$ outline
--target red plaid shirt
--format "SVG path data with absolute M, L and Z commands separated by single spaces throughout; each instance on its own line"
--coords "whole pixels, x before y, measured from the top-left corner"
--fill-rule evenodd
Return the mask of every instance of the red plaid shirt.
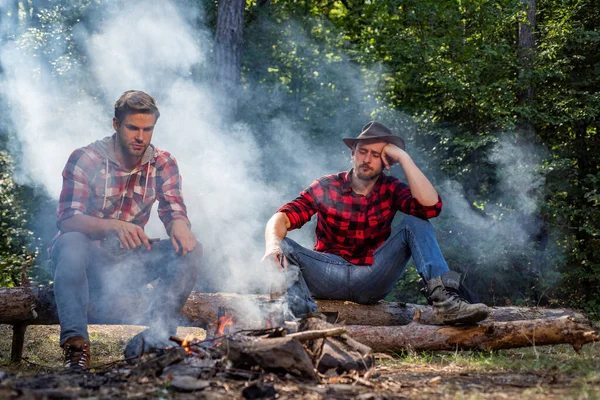
M 62 173 L 63 183 L 57 211 L 58 223 L 75 215 L 82 214 L 104 219 L 117 219 L 135 224 L 143 228 L 148 221 L 153 204 L 158 200 L 158 215 L 167 230 L 174 219 L 184 219 L 189 226 L 189 223 L 181 189 L 181 179 L 176 161 L 169 153 L 153 147 L 148 157 L 131 171 L 126 170 L 114 160 L 98 151 L 98 147 L 93 144 L 74 151 L 69 158 Z M 103 145 L 109 149 L 112 138 L 106 138 L 96 143 L 107 142 Z M 49 250 L 61 233 L 60 231 L 49 245 Z
M 373 253 L 390 236 L 392 221 L 397 211 L 425 219 L 436 217 L 441 212 L 442 204 L 441 197 L 434 206 L 423 206 L 412 195 L 409 187 L 394 177 L 381 174 L 371 192 L 365 196 L 354 193 L 351 187 L 352 170 L 322 177 L 316 180 L 294 200 L 281 207 L 278 212 L 285 212 L 291 223 L 289 230 L 300 228 L 317 212 L 316 238 L 315 251 L 336 254 L 353 264 L 362 265 L 373 265 Z

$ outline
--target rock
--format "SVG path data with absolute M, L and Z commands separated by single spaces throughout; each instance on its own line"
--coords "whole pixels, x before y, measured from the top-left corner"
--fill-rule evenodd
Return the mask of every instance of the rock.
M 204 389 L 210 386 L 210 382 L 192 377 L 188 376 L 175 376 L 171 382 L 171 387 L 179 391 L 186 392 L 190 392 Z

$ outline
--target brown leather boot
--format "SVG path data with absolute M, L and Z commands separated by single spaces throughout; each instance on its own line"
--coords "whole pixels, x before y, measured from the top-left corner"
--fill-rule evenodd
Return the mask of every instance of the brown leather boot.
M 485 319 L 490 314 L 490 309 L 485 305 L 481 303 L 471 304 L 460 296 L 458 293 L 460 282 L 460 275 L 453 271 L 448 271 L 444 276 L 431 279 L 427 284 L 429 298 L 432 302 L 432 306 L 433 316 L 438 324 L 474 324 Z
M 91 358 L 91 346 L 89 341 L 86 341 L 82 336 L 75 336 L 67 339 L 63 345 L 64 355 L 64 367 L 73 370 L 78 370 L 89 369 Z

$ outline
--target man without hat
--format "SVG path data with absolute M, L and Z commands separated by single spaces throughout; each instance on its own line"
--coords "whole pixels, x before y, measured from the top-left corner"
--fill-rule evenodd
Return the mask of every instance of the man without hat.
M 113 122 L 113 134 L 74 151 L 69 158 L 62 173 L 63 183 L 57 212 L 59 232 L 49 246 L 54 272 L 54 289 L 61 329 L 60 344 L 64 350 L 65 366 L 71 369 L 85 369 L 90 367 L 91 351 L 87 326 L 88 304 L 91 297 L 95 307 L 104 307 L 109 314 L 112 301 L 130 290 L 137 294 L 150 282 L 155 281 L 154 297 L 147 299 L 152 314 L 150 327 L 133 338 L 126 348 L 126 357 L 138 356 L 153 348 L 164 348 L 170 334 L 175 334 L 179 314 L 196 281 L 201 265 L 202 247 L 192 232 L 182 194 L 181 179 L 177 163 L 173 156 L 151 144 L 154 129 L 160 115 L 155 99 L 141 91 L 129 90 L 116 101 Z M 152 241 L 143 230 L 155 202 L 158 202 L 158 214 L 169 236 L 169 240 Z
M 431 225 L 427 220 L 439 215 L 442 208 L 442 200 L 433 186 L 405 151 L 404 141 L 379 122 L 373 121 L 365 125 L 357 138 L 343 138 L 344 143 L 351 149 L 352 165 L 351 170 L 318 178 L 294 200 L 282 206 L 266 224 L 266 259 L 286 271 L 287 283 L 286 298 L 295 317 L 318 310 L 314 298 L 352 301 L 361 304 L 371 304 L 383 299 L 392 291 L 411 257 L 426 286 L 427 297 L 433 308 L 433 315 L 439 324 L 475 323 L 486 318 L 490 310 L 483 304 L 472 304 L 464 298 L 470 296 L 461 287 L 459 274 L 450 270 L 440 250 Z M 286 237 L 288 231 L 302 227 L 317 213 L 316 243 L 312 251 Z M 408 182 L 404 183 L 382 171 L 397 163 L 402 167 Z M 401 223 L 392 231 L 392 221 L 397 211 L 406 214 Z

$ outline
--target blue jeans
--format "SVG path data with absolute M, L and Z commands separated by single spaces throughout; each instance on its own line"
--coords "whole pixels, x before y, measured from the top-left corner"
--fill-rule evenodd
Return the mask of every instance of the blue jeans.
M 52 248 L 52 258 L 54 273 L 54 292 L 61 329 L 60 340 L 61 346 L 69 337 L 81 336 L 89 340 L 87 328 L 88 320 L 88 308 L 91 297 L 95 313 L 102 315 L 111 309 L 110 304 L 123 297 L 127 293 L 141 294 L 143 288 L 149 283 L 158 279 L 159 288 L 149 300 L 151 311 L 155 314 L 150 317 L 158 330 L 173 330 L 177 325 L 177 318 L 195 283 L 199 272 L 202 253 L 202 246 L 198 243 L 197 247 L 183 258 L 176 254 L 170 241 L 162 240 L 152 244 L 150 252 L 144 247 L 131 250 L 120 249 L 115 239 L 112 248 L 92 246 L 92 241 L 84 234 L 76 232 L 62 234 Z M 132 323 L 144 323 L 141 319 Z
M 318 310 L 314 299 L 348 300 L 361 304 L 370 304 L 385 298 L 392 290 L 405 269 L 409 259 L 412 256 L 418 272 L 426 281 L 442 275 L 449 270 L 438 245 L 433 228 L 429 222 L 412 216 L 405 216 L 401 223 L 390 236 L 374 253 L 374 263 L 370 265 L 353 265 L 340 256 L 306 249 L 287 237 L 283 240 L 281 247 L 289 262 L 287 274 L 288 289 L 286 298 L 294 315 L 298 316 Z

